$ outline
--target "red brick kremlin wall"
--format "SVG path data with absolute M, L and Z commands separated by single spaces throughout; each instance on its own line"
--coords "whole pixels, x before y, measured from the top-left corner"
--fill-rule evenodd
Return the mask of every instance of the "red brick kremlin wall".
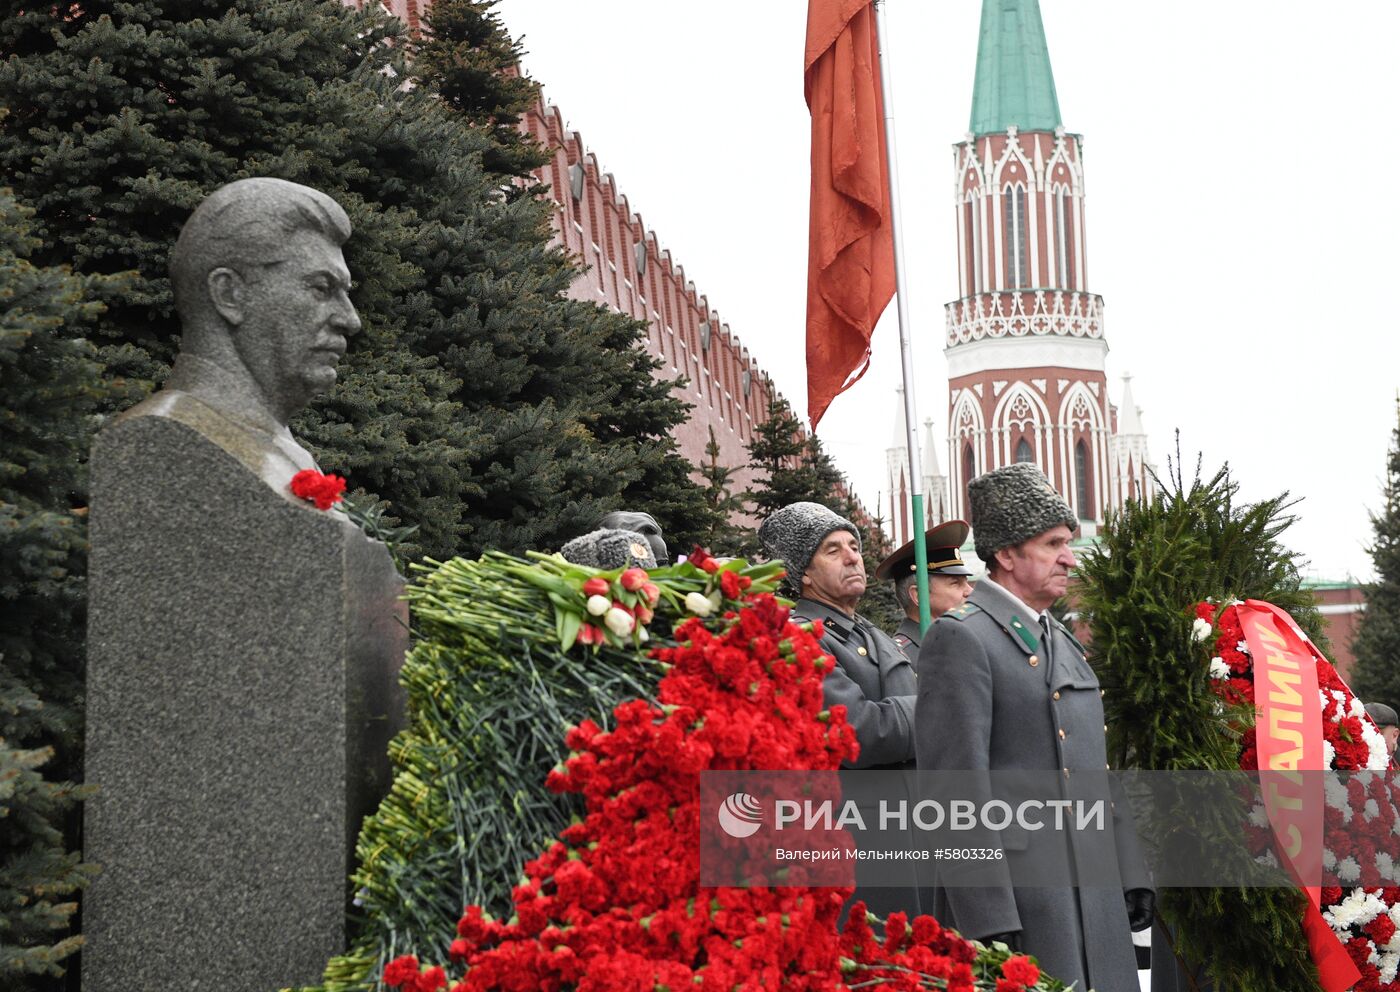
M 587 150 L 579 133 L 566 130 L 559 108 L 547 103 L 537 105 L 523 124 L 553 155 L 537 174 L 549 187 L 554 208 L 553 225 L 558 242 L 587 266 L 587 273 L 571 286 L 571 296 L 597 302 L 647 322 L 646 349 L 664 363 L 659 374 L 670 379 L 683 374 L 689 381 L 681 397 L 695 407 L 689 418 L 674 435 L 684 456 L 695 465 L 702 465 L 711 427 L 720 448 L 719 463 L 736 469 L 737 490 L 749 484 L 752 474 L 742 467 L 748 462 L 747 444 L 766 415 L 770 400 L 778 395 L 766 373 L 659 239 L 632 208 L 611 174 L 601 172 L 596 156 Z

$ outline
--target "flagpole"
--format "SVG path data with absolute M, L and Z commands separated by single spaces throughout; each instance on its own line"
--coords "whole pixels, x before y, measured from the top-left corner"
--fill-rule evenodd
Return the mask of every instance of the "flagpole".
M 916 438 L 917 424 L 912 353 L 909 326 L 902 233 L 891 76 L 883 39 L 887 37 L 885 9 L 886 0 L 872 0 L 876 13 L 876 32 L 879 57 L 894 251 L 896 286 L 896 304 L 898 317 L 908 455 L 918 594 L 921 630 L 926 631 L 931 621 L 929 601 L 922 465 Z

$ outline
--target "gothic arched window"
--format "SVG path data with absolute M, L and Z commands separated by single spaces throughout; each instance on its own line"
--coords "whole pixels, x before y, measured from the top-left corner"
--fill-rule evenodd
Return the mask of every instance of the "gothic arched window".
M 1017 463 L 1027 463 L 1034 462 L 1034 457 L 1031 446 L 1026 439 L 1023 437 L 1017 441 L 1014 460 Z
M 1025 288 L 1029 286 L 1026 211 L 1026 190 L 1024 186 L 1017 185 L 1008 188 L 1004 213 L 1004 236 L 1007 247 L 1006 254 L 1007 271 L 1006 276 L 1006 288 Z
M 965 243 L 967 253 L 966 290 L 967 295 L 974 295 L 982 292 L 981 267 L 981 243 L 980 206 L 976 197 L 965 201 L 964 220 L 966 232 Z
M 975 459 L 972 444 L 968 441 L 964 446 L 962 458 L 965 501 L 965 510 L 969 515 L 971 511 L 971 504 L 970 497 L 967 493 L 967 487 L 974 477 L 976 472 Z
M 1094 506 L 1092 484 L 1092 474 L 1089 467 L 1088 449 L 1085 440 L 1081 439 L 1075 445 L 1074 458 L 1078 516 L 1082 520 L 1094 520 Z
M 1072 270 L 1071 263 L 1072 239 L 1069 225 L 1071 217 L 1070 195 L 1068 190 L 1061 187 L 1056 196 L 1056 213 L 1058 282 L 1059 288 L 1072 289 Z

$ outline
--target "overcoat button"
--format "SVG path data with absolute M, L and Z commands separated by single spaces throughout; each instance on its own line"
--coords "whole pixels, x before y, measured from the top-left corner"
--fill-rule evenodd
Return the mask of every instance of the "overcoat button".
M 1102 698 L 1105 694 L 1105 690 L 1101 689 L 1100 693 L 1101 697 Z
M 1066 778 L 1070 778 L 1070 772 L 1067 767 L 1063 769 L 1063 773 Z
M 1107 733 L 1109 728 L 1107 724 L 1105 724 L 1103 729 L 1105 733 Z
M 1066 738 L 1066 733 L 1064 729 L 1060 728 L 1058 732 L 1059 736 L 1062 740 Z
M 864 647 L 857 647 L 857 653 L 862 656 L 867 656 L 867 649 Z
M 1107 771 L 1108 770 L 1111 770 L 1111 765 L 1106 763 L 1105 767 Z
M 1031 655 L 1028 659 L 1028 664 L 1032 667 L 1037 667 L 1039 663 L 1039 658 L 1035 655 Z
M 1060 691 L 1054 691 L 1052 698 L 1055 700 L 1060 700 Z

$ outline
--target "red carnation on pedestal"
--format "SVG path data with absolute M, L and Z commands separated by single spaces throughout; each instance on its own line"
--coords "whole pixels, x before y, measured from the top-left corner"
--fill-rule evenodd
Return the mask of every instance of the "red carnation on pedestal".
M 346 486 L 346 479 L 334 474 L 325 474 L 313 469 L 305 469 L 296 473 L 291 479 L 290 488 L 293 495 L 301 499 L 313 502 L 318 510 L 327 510 L 342 499 Z

